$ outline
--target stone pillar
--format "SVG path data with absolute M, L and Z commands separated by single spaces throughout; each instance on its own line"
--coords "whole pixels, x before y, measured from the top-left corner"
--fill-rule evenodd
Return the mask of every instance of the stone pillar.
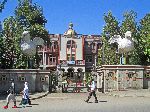
M 86 76 L 84 71 L 83 74 L 83 75 L 84 87 L 86 86 L 86 82 L 85 84 L 86 80 Z
M 102 87 L 103 85 L 103 90 L 102 90 L 104 94 L 106 91 L 106 86 L 105 88 L 106 83 L 105 85 L 106 79 L 105 80 L 106 76 L 106 70 L 104 70 L 103 73 L 103 83 Z
M 57 76 L 58 81 L 57 92 L 62 93 L 62 71 L 58 70 L 60 71 L 56 74 Z
M 101 71 L 97 73 L 97 84 L 98 92 L 100 88 L 102 91 L 103 92 L 102 88 L 103 90 L 103 72 Z
M 116 90 L 118 91 L 119 89 L 118 89 L 118 79 L 119 79 L 118 72 L 120 71 L 117 69 L 117 71 L 116 71 L 116 78 L 117 78 L 117 80 L 116 80 Z M 118 68 L 118 67 L 117 67 Z

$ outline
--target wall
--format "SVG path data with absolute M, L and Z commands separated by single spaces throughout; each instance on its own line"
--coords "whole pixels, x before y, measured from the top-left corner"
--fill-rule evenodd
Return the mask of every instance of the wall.
M 26 70 L 16 69 L 0 69 L 0 92 L 3 92 L 8 90 L 10 85 L 10 82 L 9 82 L 11 78 L 13 78 L 16 86 L 15 87 L 17 93 L 21 92 L 23 90 L 24 86 L 24 82 L 27 81 L 29 84 L 29 88 L 30 92 L 37 92 L 48 91 L 49 89 L 49 79 L 50 71 L 48 70 L 42 70 L 30 69 Z
M 150 66 L 146 66 L 145 68 L 145 66 L 137 65 L 103 65 L 101 68 L 102 71 L 104 75 L 104 84 L 103 89 L 104 87 L 105 91 L 120 90 L 137 89 L 146 89 L 150 88 L 150 79 L 149 81 L 150 77 L 149 78 L 150 70 Z

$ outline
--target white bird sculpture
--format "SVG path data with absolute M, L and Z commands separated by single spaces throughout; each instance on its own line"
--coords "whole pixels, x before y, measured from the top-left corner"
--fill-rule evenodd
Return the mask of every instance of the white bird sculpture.
M 30 56 L 34 56 L 36 53 L 36 46 L 38 45 L 42 45 L 43 46 L 44 44 L 44 40 L 43 39 L 39 37 L 35 37 L 32 42 L 29 31 L 24 31 L 22 34 L 21 51 L 22 50 L 25 55 Z
M 134 42 L 131 37 L 131 31 L 127 31 L 125 34 L 125 37 L 123 38 L 119 35 L 114 35 L 111 39 L 110 37 L 109 43 L 112 44 L 117 43 L 118 47 L 118 52 L 119 54 L 126 53 L 133 50 L 134 48 Z

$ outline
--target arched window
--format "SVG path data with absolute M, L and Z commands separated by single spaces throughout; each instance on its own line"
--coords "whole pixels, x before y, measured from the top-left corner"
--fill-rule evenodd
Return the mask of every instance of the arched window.
M 71 40 L 70 40 L 68 41 L 67 42 L 67 48 L 76 48 L 76 44 L 75 41 Z
M 76 42 L 74 40 L 71 40 L 67 41 L 67 47 L 66 45 L 67 49 L 67 57 L 66 57 L 68 61 L 75 61 L 76 53 Z
M 58 42 L 56 40 L 54 43 L 54 49 L 57 49 L 58 47 Z

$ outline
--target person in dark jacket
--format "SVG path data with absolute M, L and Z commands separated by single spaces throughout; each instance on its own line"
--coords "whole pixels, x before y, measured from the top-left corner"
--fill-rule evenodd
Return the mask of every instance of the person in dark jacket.
M 11 108 L 17 108 L 16 103 L 15 92 L 15 88 L 14 79 L 12 79 L 10 80 L 11 84 L 9 90 L 7 92 L 9 93 L 6 99 L 7 103 L 5 107 L 4 105 L 4 109 L 7 109 L 9 104 L 10 100 L 13 100 L 14 104 L 15 105 Z

